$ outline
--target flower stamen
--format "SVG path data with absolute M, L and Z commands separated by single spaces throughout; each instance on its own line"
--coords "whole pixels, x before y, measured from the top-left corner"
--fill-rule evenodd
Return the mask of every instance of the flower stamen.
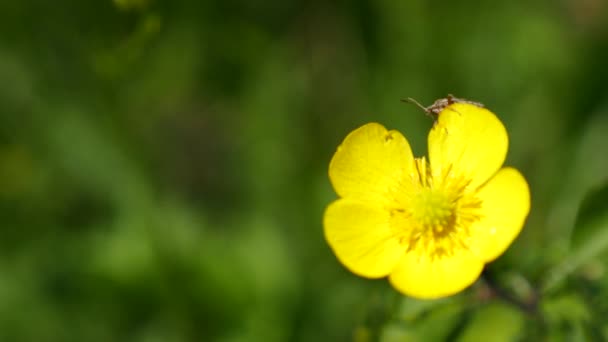
M 478 210 L 481 206 L 481 201 L 472 194 L 466 191 L 470 181 L 463 177 L 454 177 L 450 165 L 439 182 L 434 182 L 430 167 L 424 157 L 415 160 L 417 174 L 415 192 L 407 195 L 402 195 L 399 202 L 404 207 L 391 209 L 392 224 L 395 233 L 400 243 L 406 246 L 406 251 L 429 256 L 433 259 L 453 255 L 457 250 L 468 249 L 470 234 L 469 228 L 472 222 L 481 219 Z

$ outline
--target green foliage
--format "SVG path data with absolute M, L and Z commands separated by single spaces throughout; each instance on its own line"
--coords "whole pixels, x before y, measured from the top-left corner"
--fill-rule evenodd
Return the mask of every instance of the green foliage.
M 608 230 L 608 183 L 597 189 L 592 190 L 585 198 L 581 204 L 577 218 L 572 238 L 572 248 L 576 250 L 580 250 L 588 248 L 588 244 L 594 242 L 601 246 L 608 244 L 605 238 L 601 238 Z
M 608 12 L 605 2 L 469 1 L 454 3 L 414 1 L 339 2 L 153 1 L 144 0 L 58 1 L 0 1 L 0 341 L 413 341 L 470 340 L 577 341 L 608 340 L 608 272 L 607 159 L 608 101 L 606 97 Z M 324 240 L 321 223 L 324 207 L 335 198 L 327 178 L 327 164 L 338 143 L 354 128 L 372 120 L 405 133 L 417 155 L 424 154 L 426 134 L 433 122 L 416 108 L 402 104 L 399 99 L 410 96 L 426 104 L 449 93 L 482 102 L 500 116 L 509 131 L 510 147 L 507 163 L 521 170 L 531 186 L 532 210 L 521 236 L 476 285 L 459 295 L 441 301 L 416 301 L 402 298 L 383 280 L 365 280 L 348 273 L 336 260 Z
M 475 313 L 458 339 L 461 342 L 486 341 L 500 342 L 501 341 L 515 341 L 522 336 L 525 318 L 523 313 L 515 308 L 503 303 L 492 303 L 478 309 Z
M 570 251 L 566 259 L 553 270 L 545 284 L 545 289 L 549 290 L 555 286 L 569 274 L 575 271 L 584 265 L 593 261 L 593 259 L 605 253 L 608 249 L 608 183 L 599 188 L 591 191 L 585 198 L 580 206 L 572 236 L 572 241 Z

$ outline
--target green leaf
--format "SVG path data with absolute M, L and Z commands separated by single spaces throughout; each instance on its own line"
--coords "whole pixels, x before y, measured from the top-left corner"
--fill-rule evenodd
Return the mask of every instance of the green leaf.
M 472 319 L 458 339 L 459 342 L 491 341 L 495 342 L 508 341 L 515 341 L 521 334 L 525 322 L 523 313 L 511 306 L 503 303 L 495 302 L 481 308 L 474 314 Z
M 404 297 L 401 302 L 397 314 L 397 318 L 407 321 L 413 322 L 421 316 L 425 314 L 438 307 L 445 305 L 448 303 L 453 302 L 452 298 L 446 298 L 435 300 L 421 300 L 413 298 Z
M 456 302 L 454 303 L 450 303 L 433 310 L 416 326 L 416 332 L 419 337 L 418 341 L 445 341 L 462 322 L 465 311 L 465 307 L 460 303 Z
M 415 341 L 419 340 L 419 338 L 414 330 L 401 324 L 394 323 L 390 323 L 383 327 L 379 342 L 400 342 Z M 356 342 L 370 341 L 368 340 L 359 340 L 355 339 Z
M 380 338 L 380 342 L 405 341 L 443 341 L 447 339 L 460 324 L 464 318 L 465 308 L 463 297 L 456 297 L 437 300 L 418 300 L 407 298 L 404 300 L 397 316 L 399 319 L 384 326 Z
M 582 297 L 576 294 L 571 293 L 554 297 L 550 297 L 542 301 L 541 308 L 543 315 L 547 322 L 556 326 L 565 322 L 585 322 L 590 320 L 592 315 Z
M 572 237 L 572 249 L 582 249 L 599 237 L 605 235 L 606 239 L 602 244 L 608 247 L 608 230 L 606 229 L 608 222 L 608 184 L 605 184 L 601 187 L 590 191 L 583 201 L 580 207 Z
M 543 291 L 548 291 L 553 289 L 563 281 L 567 276 L 595 258 L 602 253 L 608 250 L 608 183 L 600 187 L 595 189 L 588 193 L 580 206 L 572 236 L 570 252 L 564 261 L 556 266 L 549 274 L 543 285 Z
M 570 341 L 585 341 L 594 340 L 589 336 L 589 332 L 586 328 L 594 316 L 589 306 L 581 296 L 576 293 L 566 293 L 556 296 L 548 297 L 543 300 L 540 307 L 541 308 L 544 320 L 551 335 L 554 335 L 556 339 Z

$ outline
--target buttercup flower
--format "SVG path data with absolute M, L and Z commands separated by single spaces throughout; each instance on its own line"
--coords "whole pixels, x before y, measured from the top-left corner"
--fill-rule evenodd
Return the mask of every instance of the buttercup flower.
M 473 283 L 479 276 L 485 264 L 495 259 L 503 253 L 520 232 L 530 209 L 529 188 L 523 176 L 514 168 L 502 167 L 508 148 L 508 138 L 504 126 L 492 112 L 472 103 L 451 103 L 442 110 L 428 136 L 428 158 L 414 158 L 407 140 L 397 131 L 389 130 L 377 123 L 369 123 L 351 132 L 338 148 L 330 163 L 329 178 L 339 198 L 327 207 L 324 218 L 325 237 L 336 256 L 349 270 L 360 276 L 371 278 L 389 277 L 390 284 L 404 294 L 419 298 L 437 298 L 451 295 L 461 291 Z

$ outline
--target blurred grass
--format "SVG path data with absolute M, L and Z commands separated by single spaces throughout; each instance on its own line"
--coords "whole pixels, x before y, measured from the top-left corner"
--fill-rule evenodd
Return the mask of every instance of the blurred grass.
M 540 317 L 530 319 L 498 298 L 481 296 L 484 286 L 477 285 L 446 304 L 438 303 L 403 321 L 401 314 L 418 305 L 397 296 L 385 281 L 363 280 L 347 272 L 334 258 L 323 238 L 321 220 L 324 207 L 335 197 L 326 176 L 328 160 L 349 130 L 374 120 L 405 133 L 417 155 L 424 155 L 426 135 L 432 122 L 415 108 L 401 104 L 399 99 L 410 95 L 425 104 L 450 93 L 484 103 L 501 117 L 510 133 L 509 163 L 524 172 L 532 189 L 532 211 L 522 234 L 505 255 L 489 267 L 508 290 L 516 294 L 538 287 L 555 266 L 567 260 L 578 207 L 588 191 L 607 182 L 608 68 L 608 4 L 599 0 L 550 2 L 536 1 L 442 3 L 417 1 L 339 2 L 152 1 L 130 0 L 37 2 L 0 2 L 0 214 L 3 222 L 0 243 L 0 341 L 310 341 L 370 340 L 489 339 L 502 326 L 508 339 L 599 340 L 608 338 L 603 316 L 608 310 L 605 251 L 575 270 L 541 301 Z

